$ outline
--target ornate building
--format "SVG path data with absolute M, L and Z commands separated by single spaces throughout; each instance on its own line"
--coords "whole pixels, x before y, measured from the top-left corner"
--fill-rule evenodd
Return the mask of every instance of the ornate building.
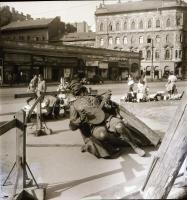
M 95 13 L 96 21 L 96 47 L 100 47 L 110 49 L 116 49 L 136 52 L 140 52 L 142 56 L 141 65 L 141 73 L 145 72 L 148 77 L 156 79 L 167 77 L 169 71 L 174 71 L 178 77 L 187 78 L 187 7 L 187 3 L 179 0 L 143 0 L 141 1 L 129 1 L 125 3 L 107 4 L 109 5 L 102 4 L 97 8 Z

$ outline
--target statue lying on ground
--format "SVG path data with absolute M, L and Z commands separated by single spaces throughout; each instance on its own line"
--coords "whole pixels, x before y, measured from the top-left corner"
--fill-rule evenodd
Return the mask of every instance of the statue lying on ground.
M 139 146 L 143 143 L 151 144 L 151 142 L 142 134 L 140 138 L 136 135 L 135 137 L 134 133 L 138 131 L 133 131 L 133 127 L 130 128 L 128 124 L 124 118 L 120 114 L 120 106 L 111 100 L 111 92 L 107 92 L 103 95 L 92 96 L 88 94 L 87 88 L 80 83 L 73 80 L 69 87 L 72 92 L 74 96 L 70 103 L 70 129 L 75 130 L 80 129 L 82 135 L 85 143 L 82 148 L 82 152 L 89 152 L 99 158 L 110 158 L 120 153 L 123 147 L 128 145 L 140 156 L 145 156 L 145 151 Z

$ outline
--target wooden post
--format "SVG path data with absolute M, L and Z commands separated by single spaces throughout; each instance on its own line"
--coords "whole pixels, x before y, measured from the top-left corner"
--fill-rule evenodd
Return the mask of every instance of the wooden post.
M 144 199 L 166 199 L 171 189 L 181 167 L 186 157 L 187 153 L 187 132 L 186 134 L 187 126 L 187 97 L 185 96 L 181 104 L 178 108 L 171 123 L 170 124 L 160 147 L 157 153 L 158 160 L 154 167 L 153 166 L 152 172 L 148 179 L 144 189 L 143 194 Z
M 26 185 L 25 179 L 26 175 L 26 134 L 25 119 L 26 115 L 24 111 L 22 109 L 20 112 L 16 113 L 16 149 L 16 165 L 18 176 L 17 174 L 18 179 L 20 178 L 21 177 L 23 181 L 20 183 L 19 184 L 19 180 L 16 181 L 18 182 L 15 184 L 15 193 L 18 185 L 19 185 L 19 189 L 23 190 L 23 189 Z

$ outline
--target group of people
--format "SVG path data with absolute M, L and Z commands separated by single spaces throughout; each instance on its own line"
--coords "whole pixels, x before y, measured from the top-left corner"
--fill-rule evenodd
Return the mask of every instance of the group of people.
M 176 86 L 177 78 L 172 71 L 171 71 L 168 77 L 168 80 L 165 86 L 165 91 L 154 93 L 156 94 L 149 94 L 149 88 L 147 84 L 147 79 L 145 74 L 140 78 L 136 86 L 138 87 L 136 88 L 138 89 L 134 90 L 135 82 L 132 76 L 133 75 L 129 75 L 128 80 L 128 92 L 125 98 L 126 101 L 135 102 L 145 102 L 151 100 L 155 100 L 155 96 L 156 98 L 158 95 L 162 97 L 161 99 L 167 100 L 172 99 L 181 99 L 183 93 L 179 94 Z
M 147 85 L 147 83 L 146 76 L 144 75 L 140 78 L 137 85 L 137 88 L 136 93 L 134 90 L 135 82 L 132 76 L 133 75 L 129 75 L 128 80 L 128 91 L 126 99 L 127 101 L 138 102 L 143 101 L 147 101 L 148 99 L 149 93 L 149 89 Z

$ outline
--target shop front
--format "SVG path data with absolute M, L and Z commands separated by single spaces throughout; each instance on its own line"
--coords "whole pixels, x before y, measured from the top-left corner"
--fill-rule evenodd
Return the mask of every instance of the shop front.
M 103 80 L 107 80 L 108 78 L 108 63 L 106 62 L 99 62 L 99 74 Z
M 86 69 L 84 70 L 86 70 L 85 74 L 86 72 L 86 76 L 88 79 L 92 78 L 97 74 L 99 66 L 99 61 L 86 61 Z
M 109 80 L 111 80 L 115 81 L 120 79 L 119 76 L 119 71 L 118 62 L 110 62 L 109 65 L 109 75 L 108 73 L 109 77 L 108 76 Z
M 128 61 L 122 61 L 124 62 L 119 62 L 119 72 L 121 80 L 127 80 L 130 72 L 129 71 L 129 65 Z

